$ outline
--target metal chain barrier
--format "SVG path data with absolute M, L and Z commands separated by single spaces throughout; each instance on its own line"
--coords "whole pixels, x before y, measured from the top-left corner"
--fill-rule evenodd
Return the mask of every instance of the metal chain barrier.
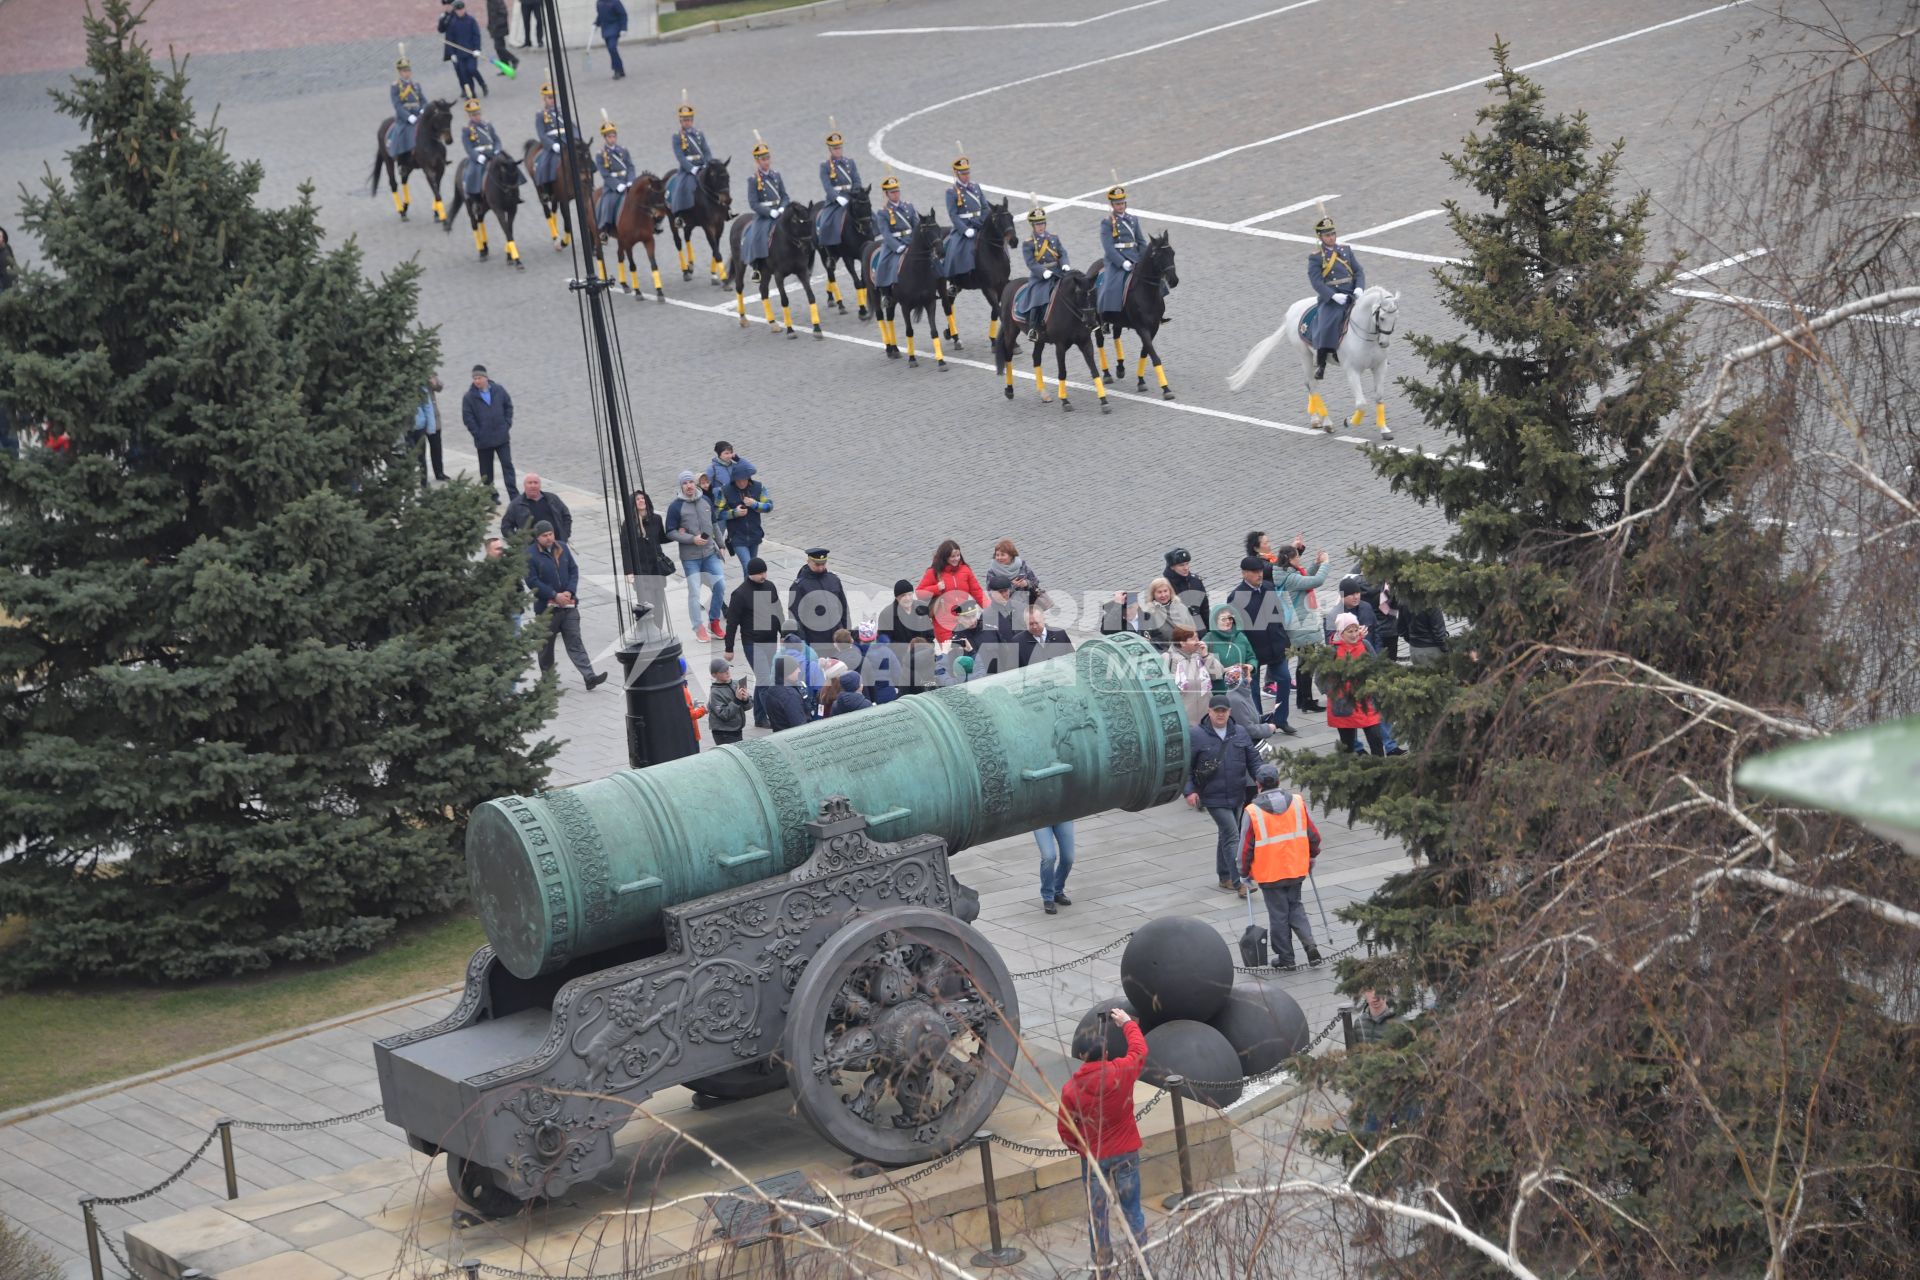
M 1011 974 L 1015 980 L 1040 977 L 1067 970 L 1085 964 L 1122 946 L 1133 937 L 1133 932 L 1128 932 L 1095 951 L 1056 965 L 1032 971 Z
M 382 1112 L 383 1104 L 375 1104 L 359 1111 L 314 1121 L 296 1122 L 265 1122 L 234 1120 L 229 1123 L 234 1128 L 265 1132 L 288 1132 L 314 1130 L 366 1119 Z
M 90 1202 L 97 1206 L 120 1206 L 138 1202 L 156 1195 L 175 1184 L 196 1164 L 201 1160 L 218 1135 L 218 1126 L 210 1130 L 197 1150 L 169 1176 L 159 1183 L 140 1192 L 118 1197 L 91 1197 Z
M 969 1143 L 957 1148 L 913 1173 L 897 1179 L 891 1179 L 873 1186 L 843 1193 L 836 1193 L 836 1198 L 844 1202 L 852 1202 L 866 1199 L 913 1184 L 952 1163 L 970 1151 L 973 1144 Z

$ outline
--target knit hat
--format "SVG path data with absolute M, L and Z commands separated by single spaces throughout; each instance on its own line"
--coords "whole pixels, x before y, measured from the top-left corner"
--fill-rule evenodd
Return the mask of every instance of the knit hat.
M 679 474 L 678 483 L 683 484 L 697 479 L 696 473 L 690 469 L 686 469 Z
M 736 481 L 745 478 L 750 478 L 757 473 L 757 467 L 749 461 L 741 460 L 733 465 L 730 472 L 732 479 Z
M 846 691 L 859 690 L 861 683 L 861 678 L 859 672 L 852 670 L 847 670 L 839 676 L 839 683 L 842 689 Z
M 768 572 L 767 562 L 762 558 L 756 556 L 750 559 L 747 565 L 747 574 L 751 576 Z
M 723 675 L 730 675 L 730 663 L 724 657 L 716 657 L 710 661 L 710 675 L 717 677 Z
M 914 593 L 916 589 L 914 583 L 904 578 L 895 582 L 893 594 L 896 599 L 901 595 Z
M 1361 625 L 1356 615 L 1350 612 L 1343 612 L 1336 616 L 1333 629 L 1337 636 L 1350 626 L 1357 626 Z
M 555 532 L 554 527 L 549 521 L 543 520 L 539 520 L 533 527 L 533 532 L 536 537 L 542 535 Z
M 486 367 L 482 364 L 477 364 L 472 367 L 471 375 L 486 375 L 488 371 Z
M 1339 590 L 1342 595 L 1366 592 L 1370 588 L 1362 575 L 1355 574 L 1344 577 L 1339 584 Z
M 1257 769 L 1255 775 L 1257 784 L 1264 787 L 1278 786 L 1281 780 L 1280 773 L 1277 767 L 1271 763 L 1263 763 Z

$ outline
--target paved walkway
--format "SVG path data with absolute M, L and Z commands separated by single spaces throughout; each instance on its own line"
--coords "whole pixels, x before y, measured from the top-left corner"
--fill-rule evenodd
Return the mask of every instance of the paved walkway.
M 160 1182 L 196 1149 L 215 1120 L 306 1121 L 355 1112 L 380 1101 L 369 1042 L 377 1037 L 435 1020 L 452 1008 L 453 996 L 439 996 L 0 1128 L 0 1212 L 22 1223 L 78 1277 L 86 1273 L 78 1204 L 81 1197 L 125 1195 Z M 1109 812 L 1077 823 L 1078 859 L 1070 884 L 1075 904 L 1048 918 L 1037 901 L 1037 849 L 1027 836 L 967 850 L 956 859 L 956 872 L 982 896 L 981 927 L 1015 973 L 1041 969 L 1095 950 L 1156 915 L 1197 915 L 1232 940 L 1247 923 L 1244 905 L 1215 886 L 1212 871 L 1213 824 L 1177 802 L 1140 814 Z M 237 1130 L 235 1142 L 242 1194 L 401 1153 L 405 1145 L 399 1131 L 377 1119 L 287 1133 Z M 625 766 L 621 699 L 612 684 L 589 695 L 563 666 L 561 703 L 551 730 L 565 741 L 553 767 L 553 785 L 575 784 Z M 1062 1048 L 1082 1013 L 1094 1001 L 1119 995 L 1118 949 L 1085 965 L 1019 983 L 1024 1031 L 1041 1042 Z M 1365 894 L 1403 863 L 1401 848 L 1372 830 L 1322 818 L 1325 845 L 1316 876 L 1328 913 Z M 592 496 L 556 479 L 553 485 L 576 511 L 575 539 L 591 589 L 583 595 L 583 628 L 597 661 L 609 665 L 615 640 L 602 507 Z M 217 1147 L 177 1184 L 134 1206 L 102 1209 L 102 1222 L 115 1236 L 129 1224 L 204 1205 L 224 1194 Z M 1317 1030 L 1337 1009 L 1330 968 L 1272 977 L 1298 999 Z M 698 697 L 704 694 L 707 647 L 692 642 L 682 601 L 670 591 L 675 627 L 686 647 Z M 776 581 L 789 581 L 803 558 L 790 546 L 764 547 Z M 1332 732 L 1310 726 L 1296 742 L 1326 749 Z M 1331 950 L 1351 942 L 1352 929 L 1335 919 Z M 846 584 L 853 593 L 886 589 L 853 577 Z M 449 469 L 471 469 L 471 458 L 450 451 Z

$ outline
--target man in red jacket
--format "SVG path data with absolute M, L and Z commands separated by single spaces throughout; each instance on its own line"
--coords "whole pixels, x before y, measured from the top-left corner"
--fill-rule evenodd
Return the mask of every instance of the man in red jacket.
M 1114 1264 L 1109 1232 L 1107 1185 L 1111 1185 L 1135 1243 L 1143 1241 L 1146 1228 L 1141 1206 L 1140 1151 L 1142 1143 L 1133 1112 L 1133 1093 L 1146 1060 L 1147 1046 L 1140 1028 L 1124 1010 L 1116 1007 L 1105 1016 L 1120 1027 L 1128 1048 L 1124 1058 L 1107 1061 L 1106 1025 L 1099 1022 L 1088 1042 L 1074 1046 L 1078 1055 L 1086 1059 L 1062 1090 L 1058 1130 L 1065 1144 L 1082 1155 L 1083 1176 L 1089 1203 L 1089 1232 L 1095 1268 L 1108 1268 Z

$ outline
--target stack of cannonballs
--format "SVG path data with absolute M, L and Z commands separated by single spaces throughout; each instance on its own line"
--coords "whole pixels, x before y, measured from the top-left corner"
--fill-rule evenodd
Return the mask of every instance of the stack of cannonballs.
M 1122 954 L 1121 980 L 1126 999 L 1097 1003 L 1081 1020 L 1073 1038 L 1072 1053 L 1083 1060 L 1104 1032 L 1107 1055 L 1116 1059 L 1127 1052 L 1123 1032 L 1100 1015 L 1118 1004 L 1141 1023 L 1149 1051 L 1143 1079 L 1158 1085 L 1177 1074 L 1187 1082 L 1179 1090 L 1185 1097 L 1215 1108 L 1226 1108 L 1242 1095 L 1245 1077 L 1266 1073 L 1306 1046 L 1310 1036 L 1303 1011 L 1274 981 L 1237 982 L 1229 945 L 1205 922 L 1191 917 L 1169 916 L 1154 919 L 1136 931 Z

